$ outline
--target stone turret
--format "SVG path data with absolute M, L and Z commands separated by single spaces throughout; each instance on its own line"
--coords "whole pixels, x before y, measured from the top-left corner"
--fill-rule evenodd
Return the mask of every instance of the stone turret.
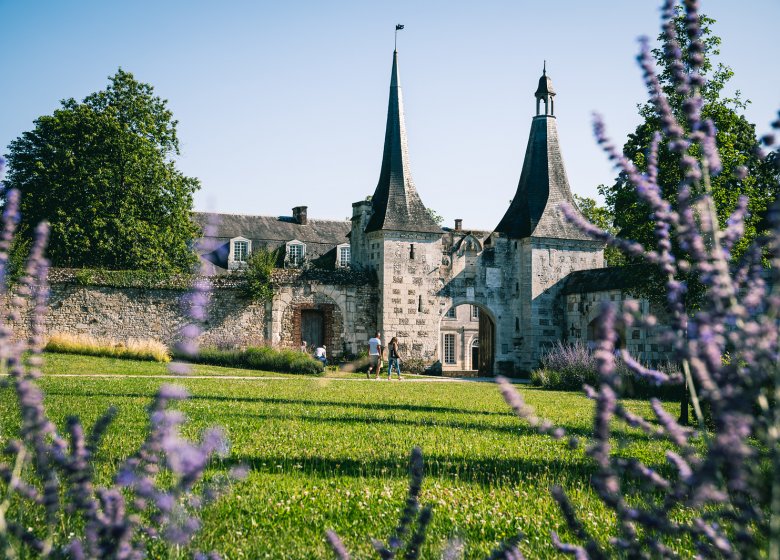
M 398 71 L 398 53 L 394 50 L 383 157 L 379 180 L 372 198 L 372 215 L 366 228 L 366 232 L 385 230 L 416 232 L 441 233 L 441 229 L 431 217 L 421 200 L 415 188 L 410 169 L 403 106 L 403 100 Z
M 558 138 L 556 119 L 553 113 L 555 92 L 545 67 L 535 94 L 536 102 L 536 114 L 533 118 L 522 171 L 516 193 L 509 208 L 494 231 L 511 238 L 518 239 L 529 237 L 539 237 L 584 240 L 589 238 L 566 220 L 559 208 L 560 203 L 567 203 L 576 208 L 568 181 Z

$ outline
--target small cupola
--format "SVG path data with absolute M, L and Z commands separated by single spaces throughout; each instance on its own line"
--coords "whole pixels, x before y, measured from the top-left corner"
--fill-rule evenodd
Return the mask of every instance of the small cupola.
M 550 77 L 546 73 L 546 60 L 543 67 L 543 74 L 539 80 L 538 87 L 535 93 L 536 103 L 536 116 L 545 115 L 554 116 L 554 98 L 555 94 Z M 544 104 L 544 112 L 540 113 L 541 103 L 542 101 Z

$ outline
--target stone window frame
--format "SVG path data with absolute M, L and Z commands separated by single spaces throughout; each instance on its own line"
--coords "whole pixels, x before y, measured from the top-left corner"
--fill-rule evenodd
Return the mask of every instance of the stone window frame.
M 348 243 L 345 243 L 337 245 L 336 250 L 336 268 L 349 268 L 351 265 L 351 245 Z M 346 252 L 346 258 L 343 257 Z
M 249 239 L 242 236 L 236 236 L 238 237 L 231 238 L 229 242 L 228 267 L 229 270 L 239 269 L 246 266 L 247 260 L 252 253 L 252 241 Z M 245 246 L 244 259 L 236 258 L 242 256 L 236 254 L 242 251 L 236 251 L 239 244 Z
M 477 321 L 479 320 L 480 310 L 479 306 L 471 304 L 470 315 L 470 319 L 473 321 Z
M 295 239 L 287 242 L 285 245 L 285 267 L 301 267 L 305 262 L 306 258 L 306 244 L 299 240 Z M 297 248 L 300 248 L 300 255 L 295 255 L 293 258 L 292 251 L 297 250 Z

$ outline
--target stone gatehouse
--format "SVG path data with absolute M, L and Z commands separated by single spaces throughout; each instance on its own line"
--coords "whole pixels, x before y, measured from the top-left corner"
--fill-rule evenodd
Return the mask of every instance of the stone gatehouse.
M 594 301 L 590 294 L 576 291 L 578 275 L 604 267 L 603 245 L 585 236 L 565 219 L 559 206 L 563 202 L 575 208 L 561 152 L 554 110 L 555 90 L 544 70 L 534 94 L 535 108 L 520 179 L 511 204 L 492 231 L 470 231 L 457 219 L 453 228 L 439 226 L 423 203 L 411 175 L 397 55 L 394 51 L 382 164 L 374 193 L 355 193 L 362 199 L 352 205 L 351 220 L 309 220 L 306 206 L 295 206 L 291 217 L 279 217 L 198 213 L 195 218 L 203 225 L 211 224 L 213 234 L 202 240 L 201 260 L 210 274 L 232 274 L 246 266 L 247 257 L 259 247 L 279 250 L 279 269 L 317 271 L 317 280 L 279 285 L 263 316 L 265 342 L 296 347 L 305 339 L 310 344 L 326 343 L 333 353 L 356 353 L 365 348 L 368 337 L 378 329 L 386 340 L 397 335 L 403 354 L 442 363 L 444 368 L 478 370 L 484 374 L 524 371 L 534 368 L 543 352 L 558 340 L 587 339 L 587 315 L 580 301 Z M 336 279 L 347 270 L 373 280 L 350 286 Z M 468 313 L 451 311 L 461 305 Z M 639 333 L 643 344 L 649 334 Z

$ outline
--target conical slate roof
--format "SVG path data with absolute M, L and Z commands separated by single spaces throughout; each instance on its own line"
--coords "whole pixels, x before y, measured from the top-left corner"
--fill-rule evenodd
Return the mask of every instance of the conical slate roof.
M 509 208 L 494 231 L 513 238 L 539 237 L 569 239 L 592 239 L 566 220 L 558 205 L 565 202 L 576 208 L 569 185 L 559 144 L 556 119 L 553 115 L 544 114 L 533 117 L 530 134 L 522 170 L 516 193 Z M 545 73 L 540 80 L 540 89 L 543 84 L 552 95 L 552 83 Z
M 384 150 L 379 180 L 372 198 L 372 207 L 373 213 L 366 227 L 366 232 L 385 230 L 440 233 L 442 229 L 429 214 L 416 191 L 410 170 L 401 88 L 398 74 L 397 51 L 394 50 Z

